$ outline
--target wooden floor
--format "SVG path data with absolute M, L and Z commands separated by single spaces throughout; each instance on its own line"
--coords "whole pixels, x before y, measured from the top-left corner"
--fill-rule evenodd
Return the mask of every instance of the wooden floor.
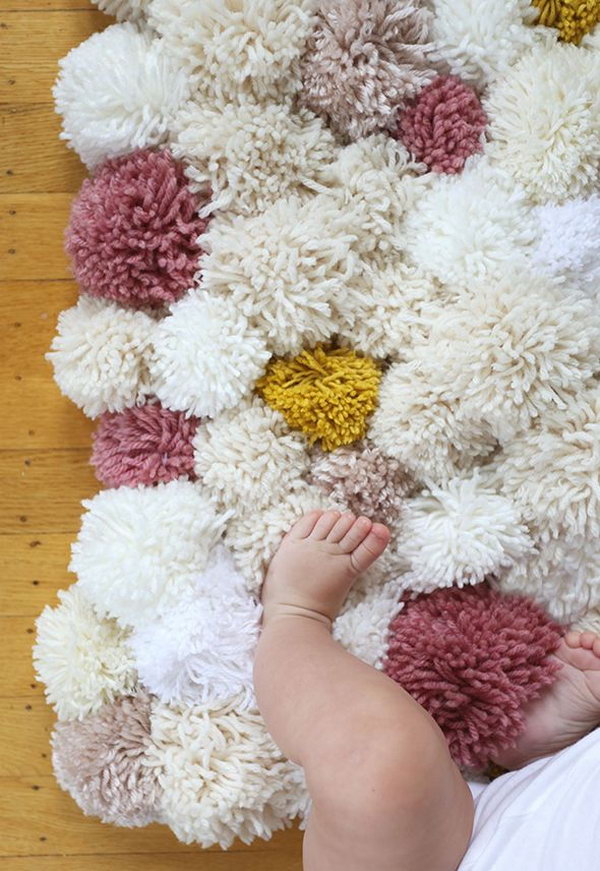
M 204 871 L 294 871 L 301 869 L 301 834 L 296 827 L 248 847 L 237 840 L 226 854 L 218 847 L 205 851 L 179 844 L 168 829 L 157 825 L 139 830 L 118 829 L 84 817 L 70 798 L 59 790 L 52 776 L 48 740 L 53 717 L 30 665 L 35 618 L 46 603 L 56 603 L 56 591 L 75 580 L 67 572 L 69 546 L 79 527 L 80 501 L 99 489 L 88 463 L 92 425 L 70 402 L 60 396 L 44 354 L 52 339 L 58 312 L 74 303 L 78 294 L 61 246 L 70 202 L 85 174 L 76 156 L 58 139 L 59 121 L 52 110 L 51 89 L 59 58 L 93 32 L 112 23 L 86 0 L 0 0 L 0 283 L 2 413 L 0 419 L 0 531 L 1 535 L 0 636 L 0 871 L 86 871 L 200 869 Z

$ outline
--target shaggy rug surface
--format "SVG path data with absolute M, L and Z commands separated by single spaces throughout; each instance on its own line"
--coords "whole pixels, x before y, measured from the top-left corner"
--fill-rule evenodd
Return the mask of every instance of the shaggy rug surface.
M 303 770 L 282 755 L 265 728 L 254 694 L 251 672 L 262 612 L 259 596 L 264 570 L 289 525 L 311 507 L 351 509 L 388 524 L 393 535 L 387 553 L 351 589 L 332 634 L 350 652 L 400 682 L 435 716 L 464 772 L 485 767 L 494 752 L 513 743 L 523 726 L 522 707 L 556 679 L 550 655 L 567 625 L 597 626 L 600 601 L 600 3 L 596 0 L 426 0 L 97 0 L 117 21 L 63 58 L 54 92 L 65 140 L 90 170 L 73 206 L 65 242 L 81 292 L 77 304 L 62 313 L 49 356 L 59 388 L 97 423 L 91 459 L 104 490 L 87 502 L 70 567 L 78 579 L 39 619 L 34 662 L 59 719 L 52 739 L 55 776 L 86 813 L 125 827 L 165 822 L 182 841 L 208 847 L 265 838 L 297 819 L 303 829 L 311 806 Z

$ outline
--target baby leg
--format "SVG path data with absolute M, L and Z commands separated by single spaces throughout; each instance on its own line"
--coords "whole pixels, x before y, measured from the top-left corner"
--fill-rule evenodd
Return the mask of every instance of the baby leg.
M 304 840 L 304 871 L 456 871 L 470 841 L 473 819 L 473 805 L 470 792 L 449 754 L 443 734 L 428 714 L 394 681 L 347 652 L 331 636 L 331 619 L 356 575 L 385 548 L 382 532 L 363 519 L 317 512 L 317 519 L 300 521 L 285 540 L 268 574 L 262 601 L 268 603 L 255 659 L 254 678 L 258 703 L 269 731 L 284 753 L 304 768 L 313 805 Z M 355 554 L 348 570 L 348 556 Z

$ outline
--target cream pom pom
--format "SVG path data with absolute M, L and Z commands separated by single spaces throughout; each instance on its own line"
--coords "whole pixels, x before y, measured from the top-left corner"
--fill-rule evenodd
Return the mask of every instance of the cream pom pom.
M 566 409 L 544 417 L 537 429 L 529 431 L 506 445 L 502 454 L 490 469 L 490 481 L 515 503 L 536 537 L 546 544 L 555 539 L 562 539 L 568 543 L 580 539 L 598 542 L 600 538 L 600 389 L 595 386 L 588 390 L 578 392 L 568 401 Z
M 468 160 L 463 173 L 459 175 L 436 175 L 406 216 L 401 228 L 404 246 L 410 259 L 420 268 L 433 274 L 440 282 L 452 285 L 467 285 L 474 279 L 503 275 L 508 267 L 515 267 L 527 257 L 536 238 L 535 225 L 532 220 L 524 191 L 515 183 L 507 184 L 498 171 L 493 169 L 485 159 L 477 157 Z
M 264 573 L 277 550 L 283 537 L 295 522 L 308 512 L 315 509 L 345 509 L 332 498 L 327 496 L 318 488 L 299 481 L 296 486 L 284 494 L 279 494 L 268 507 L 255 512 L 248 505 L 246 512 L 242 511 L 229 521 L 226 532 L 225 541 L 232 553 L 237 567 L 245 578 L 248 591 L 258 596 L 264 579 Z
M 202 260 L 203 286 L 208 292 L 224 296 L 235 311 L 248 318 L 251 324 L 262 332 L 269 349 L 276 355 L 298 355 L 305 346 L 328 340 L 335 331 L 332 303 L 341 304 L 347 283 L 357 267 L 357 256 L 352 252 L 353 235 L 333 198 L 321 194 L 306 202 L 295 196 L 279 200 L 260 215 L 247 218 L 241 217 L 229 222 L 213 222 L 207 233 L 199 238 L 207 254 Z
M 363 258 L 376 261 L 373 265 L 383 270 L 390 255 L 405 248 L 402 219 L 417 203 L 431 184 L 426 165 L 414 161 L 403 144 L 385 134 L 375 134 L 350 145 L 341 150 L 337 159 L 324 173 L 323 180 L 332 195 L 337 198 L 339 211 L 345 215 L 348 227 L 356 236 L 355 248 Z
M 229 704 L 183 708 L 156 704 L 151 715 L 152 744 L 148 752 L 150 765 L 158 771 L 158 778 L 162 791 L 161 818 L 183 843 L 198 843 L 206 849 L 219 844 L 224 851 L 230 848 L 236 837 L 248 845 L 257 837 L 269 840 L 275 831 L 283 828 L 298 815 L 305 817 L 310 803 L 303 768 L 285 759 L 271 738 L 258 711 L 240 712 L 237 708 L 237 699 L 233 698 Z
M 212 94 L 234 96 L 241 92 L 252 93 L 258 97 L 276 100 L 293 93 L 300 87 L 299 58 L 314 22 L 313 0 L 197 0 L 150 0 L 148 16 L 150 23 L 163 38 L 169 50 L 181 59 L 197 77 L 199 85 Z
M 549 205 L 538 207 L 534 213 L 539 225 L 539 240 L 532 257 L 532 266 L 536 271 L 563 279 L 571 286 L 578 288 L 597 298 L 600 293 L 600 259 L 598 252 L 600 245 L 600 196 L 596 195 L 586 200 L 580 199 L 569 200 L 562 205 Z
M 63 116 L 63 131 L 61 135 L 78 154 L 82 161 L 91 169 L 105 159 L 121 156 L 135 149 L 159 145 L 166 141 L 173 116 L 190 91 L 189 77 L 165 51 L 162 43 L 130 22 L 113 25 L 87 39 L 60 61 L 60 73 L 53 91 L 57 112 Z
M 77 541 L 73 545 L 70 569 L 78 574 L 80 586 L 100 613 L 114 616 L 124 625 L 138 626 L 147 620 L 161 615 L 193 590 L 193 578 L 206 567 L 210 551 L 223 534 L 226 515 L 217 514 L 212 503 L 203 496 L 195 485 L 185 480 L 177 480 L 150 488 L 142 486 L 135 488 L 126 486 L 101 492 L 90 500 L 84 500 L 83 505 L 87 509 Z
M 156 321 L 143 312 L 125 309 L 117 305 L 82 295 L 76 305 L 60 314 L 58 321 L 58 332 L 46 357 L 53 364 L 55 380 L 62 392 L 93 419 L 106 411 L 118 412 L 142 402 L 149 393 L 148 366 L 152 351 L 152 342 Z
M 149 0 L 93 0 L 100 10 L 109 15 L 115 16 L 119 21 L 127 20 L 136 21 L 143 19 Z
M 593 302 L 582 294 L 557 287 L 526 272 L 508 273 L 503 281 L 472 286 L 469 292 L 460 295 L 454 305 L 445 308 L 433 321 L 428 344 L 416 348 L 415 355 L 434 368 L 432 375 L 435 385 L 444 390 L 444 398 L 460 403 L 461 412 L 467 419 L 484 421 L 503 444 L 528 426 L 548 409 L 565 407 L 566 400 L 579 392 L 599 368 L 600 344 L 600 317 Z
M 494 0 L 432 0 L 431 7 L 434 14 L 432 26 L 432 37 L 441 61 L 448 64 L 451 72 L 469 83 L 483 88 L 488 82 L 497 78 L 527 50 L 534 45 L 552 45 L 556 40 L 556 32 L 552 29 L 534 25 L 539 13 L 528 0 L 504 0 L 500 4 Z
M 417 478 L 429 479 L 440 485 L 475 465 L 494 451 L 497 445 L 496 440 L 485 425 L 461 416 L 459 403 L 444 400 L 444 390 L 435 386 L 433 369 L 417 361 L 392 364 L 382 379 L 379 394 L 379 407 L 372 417 L 368 436 L 383 453 L 399 460 L 413 472 Z
M 47 606 L 36 620 L 37 636 L 33 651 L 33 656 L 37 679 L 45 684 L 47 701 L 54 707 L 60 720 L 81 718 L 98 711 L 105 703 L 112 702 L 117 696 L 131 692 L 136 685 L 136 674 L 133 659 L 126 645 L 127 632 L 114 621 L 100 618 L 83 592 L 80 584 L 74 584 L 69 589 L 57 592 L 60 604 L 54 608 Z
M 170 315 L 162 320 L 156 330 L 154 341 L 154 354 L 150 362 L 150 374 L 154 391 L 164 406 L 174 411 L 185 411 L 189 415 L 214 417 L 223 410 L 233 406 L 250 391 L 254 382 L 263 374 L 270 355 L 257 331 L 249 326 L 246 318 L 233 299 L 216 298 L 199 290 L 192 290 L 181 300 L 170 307 Z
M 412 568 L 402 579 L 403 585 L 417 592 L 430 592 L 436 588 L 480 583 L 486 576 L 510 567 L 520 558 L 532 552 L 533 543 L 526 529 L 520 522 L 518 512 L 510 500 L 482 485 L 476 472 L 471 478 L 450 480 L 443 488 L 432 486 L 420 496 L 407 501 L 402 538 L 399 549 Z
M 372 267 L 367 262 L 356 277 L 347 285 L 343 305 L 335 304 L 337 319 L 337 332 L 339 343 L 376 358 L 392 357 L 396 359 L 402 358 L 417 340 L 423 342 L 427 339 L 431 326 L 428 310 L 431 301 L 442 305 L 448 295 L 434 278 L 429 277 L 418 268 L 408 266 L 399 259 L 392 259 L 390 263 L 382 268 Z
M 491 88 L 483 105 L 490 118 L 489 133 L 492 139 L 488 147 L 488 158 L 509 174 L 526 189 L 533 201 L 538 203 L 559 202 L 592 192 L 598 186 L 600 167 L 600 55 L 569 44 L 558 44 L 549 49 L 538 49 L 527 54 Z
M 326 166 L 334 160 L 338 149 L 331 133 L 314 114 L 304 108 L 295 113 L 283 104 L 268 103 L 264 105 L 248 99 L 239 102 L 201 105 L 193 102 L 186 104 L 175 120 L 176 137 L 172 145 L 172 152 L 189 163 L 186 173 L 194 190 L 204 190 L 210 185 L 213 197 L 200 213 L 202 217 L 217 209 L 228 209 L 237 214 L 253 215 L 264 210 L 277 199 L 293 193 L 305 195 L 322 190 L 320 179 Z
M 291 487 L 308 470 L 309 458 L 304 438 L 290 431 L 281 414 L 267 405 L 258 397 L 254 397 L 198 428 L 193 442 L 195 471 L 204 491 L 222 508 L 249 510 L 266 506 Z
M 493 585 L 505 593 L 516 593 L 530 597 L 545 608 L 552 618 L 567 624 L 583 618 L 589 610 L 600 607 L 600 550 L 598 539 L 590 540 L 579 538 L 566 543 L 561 540 L 553 540 L 546 544 L 538 545 L 538 552 L 527 559 L 516 562 L 506 574 L 502 574 Z
M 237 573 L 231 556 L 225 548 L 217 546 L 211 554 L 207 568 L 194 578 L 189 596 L 181 599 L 161 617 L 144 624 L 133 632 L 128 642 L 133 652 L 141 683 L 165 703 L 210 704 L 227 701 L 232 696 L 239 695 L 239 710 L 256 706 L 252 674 L 255 648 L 258 642 L 262 605 L 247 594 L 243 578 Z

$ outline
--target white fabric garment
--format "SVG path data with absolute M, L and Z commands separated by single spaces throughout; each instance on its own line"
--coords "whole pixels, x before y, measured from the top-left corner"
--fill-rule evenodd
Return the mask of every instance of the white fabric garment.
M 468 783 L 475 801 L 475 820 L 472 841 L 458 871 L 576 871 L 598 871 L 600 867 L 600 727 L 573 745 L 552 756 L 531 763 L 522 769 L 505 774 L 488 784 Z

